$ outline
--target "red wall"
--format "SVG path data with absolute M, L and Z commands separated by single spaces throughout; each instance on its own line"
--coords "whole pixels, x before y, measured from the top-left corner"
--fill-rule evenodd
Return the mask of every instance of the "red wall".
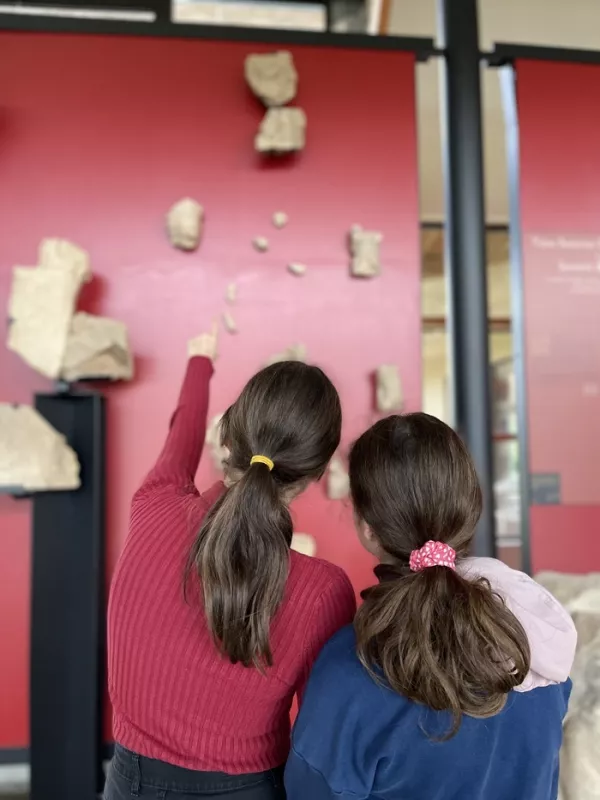
M 523 234 L 527 380 L 530 463 L 531 473 L 560 475 L 561 505 L 534 505 L 531 510 L 531 541 L 534 568 L 578 572 L 600 570 L 600 180 L 600 151 L 597 132 L 600 115 L 595 100 L 600 92 L 600 71 L 599 67 L 522 61 L 517 65 L 521 160 L 521 199 Z
M 211 401 L 211 415 L 223 410 L 269 356 L 298 340 L 307 344 L 310 358 L 326 369 L 339 387 L 344 407 L 345 445 L 372 421 L 369 374 L 378 363 L 395 362 L 401 367 L 408 409 L 420 407 L 420 281 L 413 58 L 404 54 L 292 47 L 301 82 L 297 101 L 308 115 L 308 144 L 302 156 L 264 164 L 253 151 L 253 138 L 263 110 L 243 82 L 244 55 L 267 48 L 247 44 L 106 37 L 0 34 L 0 305 L 6 304 L 12 264 L 35 264 L 38 241 L 46 236 L 67 237 L 90 251 L 95 278 L 82 297 L 83 307 L 127 321 L 136 358 L 136 382 L 108 388 L 108 563 L 111 570 L 126 536 L 129 499 L 160 446 L 184 368 L 186 339 L 204 329 L 222 308 L 226 284 L 236 279 L 240 297 L 233 311 L 241 332 L 236 337 L 223 334 Z M 0 497 L 0 748 L 26 745 L 30 504 Z M 320 555 L 345 566 L 358 589 L 369 582 L 371 565 L 354 536 L 348 505 L 326 501 L 323 487 L 313 487 L 296 505 L 296 529 L 316 536 Z M 206 208 L 205 236 L 197 254 L 183 254 L 170 248 L 163 231 L 163 217 L 170 204 L 186 194 L 197 198 Z M 348 277 L 345 235 L 354 222 L 384 231 L 382 277 L 361 283 Z M 15 356 L 0 348 L 0 400 L 29 402 L 33 391 L 47 386 Z M 272 249 L 265 255 L 254 253 L 250 242 L 256 234 L 269 237 Z M 289 259 L 308 264 L 308 274 L 300 280 L 284 270 Z M 280 208 L 290 215 L 289 227 L 276 232 L 269 219 Z M 207 458 L 197 476 L 200 487 L 216 479 Z

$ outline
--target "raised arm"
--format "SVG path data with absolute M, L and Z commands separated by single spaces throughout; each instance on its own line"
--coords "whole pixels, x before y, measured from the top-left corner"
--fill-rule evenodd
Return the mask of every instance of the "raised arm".
M 177 406 L 172 418 L 166 441 L 155 464 L 148 474 L 136 496 L 142 495 L 150 489 L 162 485 L 176 486 L 184 490 L 194 488 L 194 479 L 199 463 L 205 439 L 209 398 L 209 384 L 213 371 L 213 361 L 216 357 L 217 337 L 216 326 L 210 334 L 203 334 L 188 342 L 188 363 Z

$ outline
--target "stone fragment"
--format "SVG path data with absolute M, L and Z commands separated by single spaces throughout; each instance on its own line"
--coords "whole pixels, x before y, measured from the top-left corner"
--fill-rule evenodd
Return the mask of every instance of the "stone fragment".
M 303 533 L 293 533 L 291 544 L 291 549 L 304 555 L 312 557 L 316 555 L 317 550 L 316 541 L 311 535 Z
M 262 153 L 287 153 L 302 150 L 305 146 L 307 121 L 305 112 L 301 108 L 294 107 L 290 108 L 270 108 L 266 113 L 260 125 L 259 130 L 255 138 L 255 149 Z
M 40 244 L 38 256 L 40 266 L 55 269 L 59 269 L 74 273 L 78 278 L 80 285 L 90 281 L 92 277 L 89 255 L 86 251 L 65 239 L 45 238 Z
M 403 406 L 403 396 L 401 378 L 398 368 L 394 365 L 382 365 L 377 368 L 376 375 L 376 405 L 379 412 L 401 411 Z
M 290 346 L 280 353 L 276 354 L 270 358 L 266 365 L 266 366 L 285 361 L 295 361 L 306 362 L 307 350 L 305 345 L 299 343 Z
M 351 228 L 350 235 L 351 273 L 354 277 L 369 278 L 374 277 L 379 275 L 381 271 L 380 258 L 380 245 L 383 239 L 382 233 L 377 231 L 364 231 L 360 225 L 355 225 Z
M 223 417 L 223 413 L 219 413 L 212 418 L 207 428 L 205 441 L 210 453 L 215 469 L 221 473 L 224 469 L 224 463 L 229 455 L 228 448 L 221 444 L 221 422 Z
M 225 328 L 229 333 L 234 334 L 238 332 L 237 325 L 233 317 L 230 312 L 224 312 L 222 316 L 223 322 Z
M 133 358 L 129 348 L 127 327 L 124 323 L 112 319 L 79 312 L 72 319 L 60 375 L 65 380 L 69 382 L 92 378 L 118 380 L 131 380 L 133 376 Z
M 226 291 L 225 298 L 228 303 L 233 304 L 237 301 L 237 287 L 236 283 L 232 282 L 232 283 L 228 284 Z
M 350 483 L 348 473 L 341 458 L 334 455 L 329 465 L 327 476 L 327 495 L 330 500 L 340 500 L 348 497 L 350 490 Z
M 267 106 L 281 106 L 291 101 L 296 96 L 298 81 L 298 75 L 294 65 L 292 54 L 286 50 L 273 53 L 248 55 L 245 60 L 245 76 L 248 84 L 255 95 Z
M 273 214 L 272 221 L 274 226 L 279 229 L 283 228 L 288 222 L 288 215 L 282 211 L 278 211 Z
M 307 268 L 304 264 L 301 264 L 296 262 L 292 262 L 288 264 L 288 271 L 296 276 L 302 276 L 306 274 Z
M 59 433 L 33 408 L 25 405 L 15 406 L 8 404 L 0 404 L 0 486 L 20 488 L 29 491 L 74 490 L 80 487 L 80 466 L 76 454 L 68 444 L 64 436 Z
M 259 252 L 266 252 L 269 247 L 269 243 L 267 238 L 262 236 L 258 236 L 253 239 L 253 245 L 255 249 Z
M 70 260 L 67 256 L 67 247 L 55 247 L 42 243 L 41 254 L 45 263 L 38 267 L 15 267 L 8 307 L 9 323 L 7 347 L 21 356 L 26 363 L 50 379 L 58 378 L 66 347 L 71 322 L 82 282 L 89 278 L 89 268 L 78 255 Z M 57 251 L 62 253 L 62 258 L 58 258 Z
M 574 621 L 578 636 L 577 650 L 571 675 L 573 686 L 568 711 L 563 728 L 563 743 L 560 756 L 560 800 L 596 800 L 600 795 L 600 763 L 598 757 L 598 743 L 600 739 L 600 573 L 590 573 L 586 575 L 574 575 L 551 572 L 537 574 L 536 579 L 556 597 L 569 611 Z
M 196 200 L 189 198 L 183 198 L 172 206 L 167 215 L 167 229 L 170 241 L 174 247 L 188 251 L 195 250 L 198 246 L 202 235 L 204 214 L 203 208 Z

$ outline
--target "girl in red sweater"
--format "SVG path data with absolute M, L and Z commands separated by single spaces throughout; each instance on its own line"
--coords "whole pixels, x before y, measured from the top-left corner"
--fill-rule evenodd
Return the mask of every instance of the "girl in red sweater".
M 223 417 L 220 436 L 229 453 L 225 466 L 226 479 L 201 494 L 193 484 L 205 438 L 210 379 L 216 352 L 216 333 L 201 335 L 190 343 L 188 367 L 178 403 L 162 453 L 133 499 L 129 535 L 114 576 L 109 603 L 109 686 L 114 715 L 115 755 L 108 774 L 104 800 L 140 797 L 187 799 L 218 794 L 242 800 L 273 800 L 284 797 L 281 774 L 290 746 L 290 711 L 295 694 L 301 697 L 311 667 L 326 640 L 354 618 L 355 593 L 342 569 L 289 550 L 293 529 L 288 504 L 323 473 L 340 440 L 341 414 L 338 392 L 320 369 L 297 362 L 280 362 L 257 373 Z

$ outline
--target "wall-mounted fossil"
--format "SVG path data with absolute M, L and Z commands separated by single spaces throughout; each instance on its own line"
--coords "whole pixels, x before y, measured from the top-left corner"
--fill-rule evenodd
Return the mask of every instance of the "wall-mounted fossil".
M 307 121 L 305 112 L 301 108 L 293 107 L 269 108 L 260 125 L 259 130 L 255 138 L 255 149 L 259 152 L 281 154 L 302 150 L 305 146 Z
M 311 535 L 303 533 L 293 533 L 291 544 L 291 549 L 306 556 L 315 557 L 317 550 L 316 540 Z
M 296 276 L 304 276 L 307 270 L 306 265 L 295 262 L 290 262 L 287 267 L 289 272 Z
M 234 334 L 238 332 L 238 328 L 236 323 L 231 313 L 226 311 L 227 312 L 223 312 L 222 317 L 223 323 L 225 328 L 229 333 Z
M 272 220 L 273 224 L 276 228 L 280 229 L 286 226 L 288 222 L 288 215 L 282 211 L 278 211 L 273 213 Z
M 170 241 L 174 247 L 188 251 L 194 250 L 198 247 L 202 234 L 203 229 L 204 211 L 202 206 L 192 198 L 183 198 L 172 206 L 167 215 L 167 229 Z
M 351 273 L 354 277 L 369 278 L 374 277 L 379 275 L 381 271 L 380 256 L 380 245 L 383 239 L 382 233 L 377 231 L 364 231 L 360 225 L 355 225 L 351 228 L 349 240 L 351 259 L 351 263 L 350 267 Z
M 68 382 L 92 378 L 101 378 L 115 380 L 131 380 L 133 376 L 133 359 L 129 348 L 127 327 L 124 322 L 80 312 L 73 316 L 61 371 L 61 377 Z
M 21 356 L 26 363 L 48 378 L 55 379 L 59 376 L 66 348 L 71 323 L 82 283 L 90 278 L 89 262 L 87 253 L 68 242 L 61 240 L 44 240 L 39 248 L 40 267 L 15 267 L 8 307 L 9 323 L 7 347 Z
M 266 366 L 285 361 L 297 361 L 306 362 L 307 350 L 305 345 L 298 343 L 290 346 L 280 353 L 276 354 L 269 359 Z
M 80 465 L 76 455 L 62 434 L 58 433 L 50 423 L 32 407 L 23 405 L 0 404 L 0 486 L 15 487 L 30 491 L 72 490 L 80 487 Z
M 397 365 L 381 365 L 377 368 L 376 375 L 376 400 L 377 410 L 381 412 L 401 411 L 403 407 L 403 395 L 401 377 Z
M 267 107 L 284 105 L 294 99 L 297 91 L 298 75 L 294 65 L 292 54 L 286 50 L 273 53 L 248 55 L 245 60 L 245 74 L 246 80 L 252 91 Z
M 255 249 L 259 252 L 264 252 L 268 251 L 269 247 L 269 242 L 267 238 L 263 236 L 258 236 L 253 239 L 253 245 Z
M 344 464 L 339 456 L 334 456 L 330 462 L 327 474 L 327 495 L 330 500 L 340 500 L 348 497 L 350 490 L 349 476 Z

